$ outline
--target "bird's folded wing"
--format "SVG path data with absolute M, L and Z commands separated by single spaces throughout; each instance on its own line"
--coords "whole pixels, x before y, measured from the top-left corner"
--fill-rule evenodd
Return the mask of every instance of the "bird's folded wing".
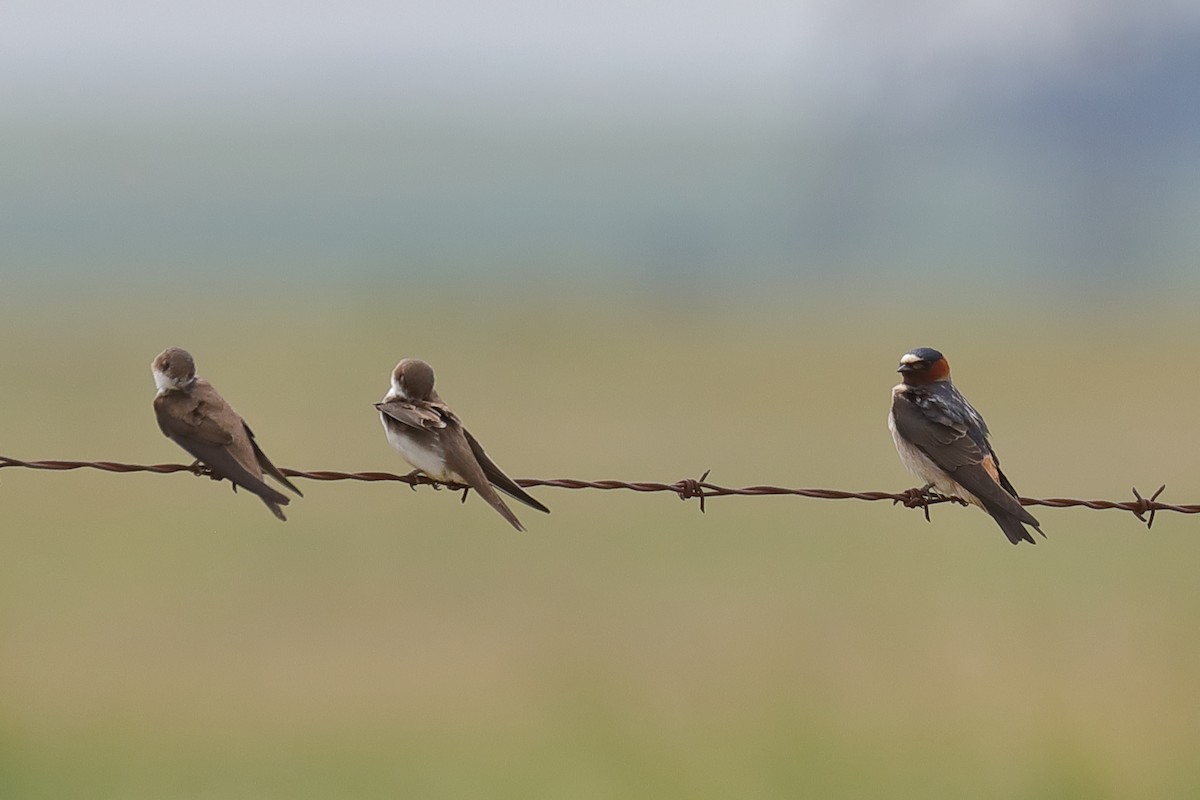
M 272 463 L 256 442 L 255 437 L 252 430 L 243 421 L 243 426 L 250 441 L 255 456 L 258 462 L 260 467 L 266 474 L 270 475 L 299 496 L 303 496 L 301 491 L 289 481 L 285 475 Z
M 233 434 L 206 413 L 199 403 L 190 398 L 166 396 L 155 398 L 154 406 L 159 426 L 165 435 L 177 441 L 190 440 L 213 446 L 226 446 L 233 442 Z
M 893 403 L 893 418 L 897 432 L 906 440 L 917 447 L 936 465 L 949 472 L 964 466 L 980 464 L 987 455 L 970 435 L 966 425 L 948 425 L 930 418 L 922 408 L 901 396 L 897 396 Z
M 434 409 L 428 406 L 414 404 L 399 400 L 392 400 L 375 404 L 377 409 L 395 421 L 410 427 L 424 430 L 446 428 L 446 420 Z

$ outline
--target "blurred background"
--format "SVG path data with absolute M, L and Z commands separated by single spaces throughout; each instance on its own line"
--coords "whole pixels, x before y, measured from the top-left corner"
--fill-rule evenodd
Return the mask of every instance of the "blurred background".
M 1165 501 L 1200 502 L 1195 342 L 1200 341 L 1200 6 L 1167 2 L 929 2 L 483 3 L 78 2 L 7 3 L 0 38 L 0 453 L 19 458 L 189 462 L 155 427 L 149 360 L 165 346 L 180 345 L 251 424 L 276 464 L 302 469 L 408 471 L 387 445 L 373 409 L 398 358 L 419 355 L 435 365 L 441 393 L 512 476 L 673 481 L 712 469 L 713 482 L 901 491 L 915 484 L 898 463 L 884 422 L 898 356 L 920 344 L 943 349 L 964 392 L 987 417 L 1008 474 L 1024 495 L 1121 499 L 1168 484 Z M 705 515 L 670 496 L 536 489 L 552 515 L 515 507 L 529 531 L 518 535 L 477 498 L 379 484 L 305 483 L 283 526 L 253 497 L 186 476 L 35 472 L 0 470 L 0 796 L 16 798 L 575 797 L 1194 797 L 1200 790 L 1200 605 L 1196 519 L 1160 514 L 1151 533 L 1117 512 L 1035 509 L 1049 539 L 1014 549 L 978 510 L 937 506 L 932 519 L 884 504 L 780 498 L 713 499 Z

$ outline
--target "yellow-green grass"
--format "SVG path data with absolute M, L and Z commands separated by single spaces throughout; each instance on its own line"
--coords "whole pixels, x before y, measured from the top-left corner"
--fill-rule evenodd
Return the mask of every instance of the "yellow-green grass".
M 477 498 L 383 484 L 305 482 L 284 526 L 252 496 L 194 477 L 0 470 L 0 796 L 7 798 L 592 797 L 1188 797 L 1200 793 L 1200 518 L 1161 514 L 1152 533 L 1118 512 L 1036 509 L 1049 540 L 1015 549 L 979 510 L 937 506 L 932 519 L 887 504 L 778 498 L 712 499 L 705 514 L 669 495 L 537 489 L 551 516 L 515 506 L 530 531 L 518 535 Z M 275 462 L 292 468 L 408 471 L 386 444 L 373 408 L 398 357 L 417 354 L 435 364 L 441 392 L 511 475 L 673 481 L 712 468 L 714 482 L 898 490 L 915 484 L 897 462 L 884 422 L 896 360 L 909 347 L 930 344 L 948 353 L 959 385 L 989 420 L 1003 464 L 1023 494 L 1120 498 L 1168 482 L 1167 500 L 1200 501 L 1197 323 L 1183 304 L 1148 315 L 1100 301 L 986 309 L 947 302 L 936 315 L 897 303 L 795 295 L 762 302 L 694 298 L 669 308 L 633 294 L 502 296 L 491 310 L 459 288 L 407 296 L 389 291 L 252 302 L 206 295 L 222 312 L 208 316 L 168 295 L 63 304 L 5 302 L 0 453 L 18 457 L 187 462 L 153 424 L 149 361 L 164 345 L 179 344 L 246 418 Z

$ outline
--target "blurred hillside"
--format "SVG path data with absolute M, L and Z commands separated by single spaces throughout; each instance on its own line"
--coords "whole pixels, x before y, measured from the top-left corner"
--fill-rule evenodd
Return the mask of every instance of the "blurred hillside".
M 6 275 L 71 276 L 98 270 L 133 278 L 193 273 L 288 275 L 321 282 L 388 276 L 502 274 L 512 279 L 605 275 L 750 281 L 788 276 L 852 281 L 931 277 L 1018 283 L 1037 277 L 1075 288 L 1082 280 L 1126 284 L 1149 277 L 1194 287 L 1200 240 L 1195 220 L 1200 201 L 1200 14 L 1188 5 L 985 1 L 957 6 L 860 2 L 828 6 L 788 2 L 567 6 L 531 0 L 499 7 L 468 1 L 416 9 L 358 3 L 295 10 L 276 1 L 171 10 L 132 0 L 99 9 L 70 0 L 19 8 L 0 35 L 0 268 Z

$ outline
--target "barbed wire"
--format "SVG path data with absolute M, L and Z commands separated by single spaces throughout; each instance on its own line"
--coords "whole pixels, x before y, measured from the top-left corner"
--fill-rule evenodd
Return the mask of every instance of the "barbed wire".
M 590 481 L 566 478 L 550 479 L 524 478 L 514 480 L 522 487 L 546 487 L 566 489 L 623 490 L 645 493 L 671 493 L 683 500 L 698 499 L 701 513 L 705 511 L 705 502 L 708 498 L 727 496 L 793 496 L 832 500 L 887 501 L 907 507 L 923 509 L 926 520 L 930 520 L 929 507 L 946 502 L 968 505 L 961 498 L 938 495 L 921 488 L 909 489 L 899 493 L 876 491 L 859 492 L 817 488 L 793 488 L 763 485 L 740 487 L 726 487 L 707 482 L 709 470 L 696 479 L 686 478 L 670 483 L 608 480 Z M 1200 504 L 1179 505 L 1157 502 L 1165 487 L 1165 483 L 1146 498 L 1135 487 L 1131 489 L 1135 500 L 1120 501 L 1067 498 L 1018 498 L 1022 505 L 1061 508 L 1081 507 L 1096 510 L 1116 510 L 1130 512 L 1150 529 L 1159 510 L 1191 515 L 1200 513 Z M 23 468 L 36 470 L 65 471 L 88 469 L 117 473 L 141 472 L 163 474 L 185 472 L 218 480 L 203 464 L 132 464 L 108 461 L 22 460 L 0 455 L 0 468 Z M 281 472 L 288 477 L 320 481 L 394 482 L 408 484 L 414 491 L 419 484 L 462 492 L 464 502 L 470 488 L 459 484 L 439 482 L 416 472 L 401 475 L 385 472 L 305 471 L 282 467 Z

